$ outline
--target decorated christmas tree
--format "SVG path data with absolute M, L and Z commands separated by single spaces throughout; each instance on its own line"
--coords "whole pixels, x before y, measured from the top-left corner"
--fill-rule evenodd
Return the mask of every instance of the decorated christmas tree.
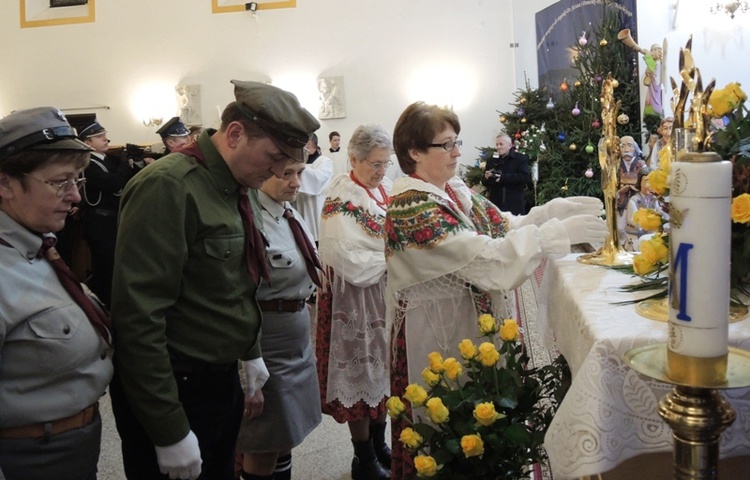
M 528 85 L 516 92 L 512 111 L 498 112 L 508 134 L 515 140 L 517 150 L 529 156 L 532 162 L 532 169 L 538 169 L 535 195 L 537 205 L 556 197 L 585 195 L 601 197 L 600 170 L 598 159 L 598 144 L 601 136 L 600 97 L 602 80 L 611 74 L 618 84 L 614 97 L 622 103 L 618 120 L 618 136 L 630 135 L 640 140 L 640 107 L 637 65 L 637 53 L 617 40 L 617 36 L 624 23 L 618 10 L 605 1 L 603 20 L 584 38 L 571 38 L 571 49 L 574 54 L 573 64 L 578 78 L 566 78 L 559 87 L 561 91 L 560 100 L 555 104 L 546 88 L 533 89 Z M 464 176 L 470 184 L 476 184 L 472 177 L 482 177 L 481 164 L 494 153 L 494 147 L 481 148 L 474 167 L 466 168 Z

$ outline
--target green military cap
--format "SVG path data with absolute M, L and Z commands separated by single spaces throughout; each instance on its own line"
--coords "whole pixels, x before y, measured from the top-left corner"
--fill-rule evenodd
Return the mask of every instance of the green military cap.
M 235 85 L 235 98 L 240 111 L 260 126 L 279 149 L 292 158 L 299 162 L 305 162 L 305 155 L 304 148 L 314 131 L 320 128 L 320 124 L 312 114 L 301 106 L 295 95 L 272 85 L 257 82 L 233 80 L 230 82 Z
M 0 120 L 0 161 L 20 151 L 31 149 L 45 149 L 90 151 L 94 149 L 77 139 L 77 131 L 69 124 L 65 116 L 59 109 L 52 107 L 38 107 L 30 109 L 15 111 Z

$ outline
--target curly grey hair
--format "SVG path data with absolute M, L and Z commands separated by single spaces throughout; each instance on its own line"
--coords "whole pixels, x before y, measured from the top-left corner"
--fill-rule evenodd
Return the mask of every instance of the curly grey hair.
M 384 148 L 390 151 L 392 150 L 392 143 L 391 136 L 385 128 L 379 125 L 372 124 L 368 125 L 361 125 L 357 127 L 353 133 L 348 145 L 348 154 L 353 157 L 358 161 L 366 159 L 373 150 L 377 148 Z

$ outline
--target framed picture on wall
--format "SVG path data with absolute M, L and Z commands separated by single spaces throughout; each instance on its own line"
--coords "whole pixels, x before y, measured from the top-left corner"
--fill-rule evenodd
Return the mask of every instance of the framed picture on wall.
M 248 10 L 247 6 L 248 2 L 245 0 L 211 0 L 212 10 L 213 14 L 223 13 L 240 12 Z M 257 10 L 287 8 L 296 8 L 296 0 L 258 0 L 254 2 L 249 3 L 255 3 Z
M 83 23 L 91 23 L 95 21 L 95 0 L 20 0 L 20 28 L 27 28 Z
M 80 5 L 86 5 L 88 2 L 88 0 L 50 0 L 50 8 L 63 7 L 73 6 Z

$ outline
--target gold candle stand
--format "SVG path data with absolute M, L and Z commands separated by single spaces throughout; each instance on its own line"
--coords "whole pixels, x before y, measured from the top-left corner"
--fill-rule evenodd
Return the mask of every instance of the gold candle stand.
M 674 441 L 673 464 L 674 480 L 701 480 L 718 479 L 719 445 L 721 434 L 735 419 L 736 415 L 730 404 L 720 395 L 719 390 L 750 387 L 750 353 L 730 346 L 728 355 L 727 382 L 720 386 L 691 385 L 679 384 L 666 375 L 667 343 L 643 346 L 632 349 L 625 354 L 625 360 L 637 372 L 665 383 L 675 385 L 672 391 L 661 400 L 658 409 L 659 414 L 672 430 Z

